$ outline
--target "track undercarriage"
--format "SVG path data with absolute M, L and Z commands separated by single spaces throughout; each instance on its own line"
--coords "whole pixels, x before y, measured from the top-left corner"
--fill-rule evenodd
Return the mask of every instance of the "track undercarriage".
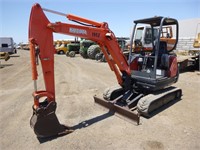
M 178 88 L 174 87 L 170 87 L 154 92 L 150 93 L 152 94 L 138 93 L 133 90 L 131 90 L 124 92 L 122 88 L 120 87 L 113 87 L 115 88 L 106 89 L 106 90 L 103 95 L 103 98 L 99 98 L 95 96 L 94 97 L 94 101 L 99 104 L 115 112 L 132 120 L 137 122 L 138 125 L 140 122 L 140 117 L 141 115 L 145 117 L 151 117 L 154 112 L 165 105 L 170 102 L 181 98 L 182 94 L 182 90 Z

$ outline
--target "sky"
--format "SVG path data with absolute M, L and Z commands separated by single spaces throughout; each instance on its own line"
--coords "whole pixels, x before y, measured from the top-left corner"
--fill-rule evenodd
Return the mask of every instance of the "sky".
M 29 19 L 31 8 L 33 4 L 38 3 L 44 8 L 46 8 L 61 12 L 67 14 L 73 14 L 85 18 L 99 22 L 106 22 L 109 24 L 109 28 L 114 32 L 116 36 L 121 37 L 129 37 L 133 27 L 133 22 L 134 20 L 146 18 L 156 16 L 163 16 L 175 18 L 178 20 L 184 20 L 196 18 L 200 18 L 200 0 L 0 0 L 0 37 L 13 37 L 14 41 L 17 43 L 23 42 L 24 43 L 28 42 L 28 29 Z M 49 13 L 45 13 L 48 18 L 51 22 L 56 22 L 60 21 L 64 23 L 70 23 L 75 24 L 71 22 L 64 17 Z M 54 34 L 54 40 L 61 39 L 73 39 L 74 37 L 58 34 Z

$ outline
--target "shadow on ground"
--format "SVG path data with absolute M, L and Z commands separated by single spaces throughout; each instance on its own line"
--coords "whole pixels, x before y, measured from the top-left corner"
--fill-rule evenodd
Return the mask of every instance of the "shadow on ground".
M 79 123 L 78 124 L 68 128 L 71 130 L 75 130 L 72 132 L 74 132 L 78 129 L 82 129 L 90 126 L 101 121 L 110 117 L 114 115 L 115 113 L 114 111 L 110 111 L 106 113 L 99 116 L 97 116 L 88 120 L 83 121 Z M 172 101 L 171 101 L 165 105 L 163 106 L 151 113 L 149 117 L 144 117 L 148 119 L 149 119 L 153 117 L 166 109 L 167 109 L 181 100 L 181 97 L 180 99 L 176 99 Z M 53 136 L 46 138 L 38 138 L 38 139 L 40 143 L 40 144 L 56 139 L 60 137 L 62 137 L 68 134 L 73 133 L 71 132 L 63 135 L 59 135 Z
M 7 67 L 14 65 L 12 64 L 2 64 L 1 62 L 0 67 L 0 69 Z
M 10 57 L 20 57 L 20 55 L 10 55 Z
M 110 117 L 114 115 L 114 112 L 110 111 L 106 113 L 99 116 L 97 116 L 88 120 L 83 121 L 78 124 L 71 127 L 70 128 L 72 131 L 73 129 L 75 133 L 75 130 L 85 128 L 90 126 L 101 121 Z M 66 135 L 68 134 L 66 134 L 64 135 L 58 135 L 45 138 L 41 138 L 37 137 L 38 141 L 39 139 L 40 144 L 56 139 L 60 137 L 62 137 Z

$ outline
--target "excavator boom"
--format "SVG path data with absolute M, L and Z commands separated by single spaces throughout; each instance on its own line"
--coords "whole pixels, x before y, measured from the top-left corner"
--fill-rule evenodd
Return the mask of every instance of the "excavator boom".
M 119 84 L 123 86 L 128 83 L 129 77 L 131 72 L 126 59 L 121 50 L 119 46 L 116 38 L 113 32 L 108 28 L 108 24 L 104 22 L 102 23 L 97 22 L 87 19 L 70 14 L 65 14 L 57 12 L 52 10 L 46 9 L 42 9 L 39 4 L 35 4 L 32 8 L 29 23 L 29 34 L 30 50 L 32 69 L 32 78 L 34 82 L 34 86 L 35 90 L 33 93 L 34 100 L 33 111 L 33 115 L 31 119 L 31 127 L 33 127 L 35 132 L 38 137 L 45 137 L 61 133 L 69 133 L 65 132 L 66 128 L 58 122 L 58 120 L 55 114 L 56 107 L 55 96 L 54 69 L 54 57 L 55 49 L 53 46 L 53 33 L 59 33 L 79 37 L 94 41 L 99 44 L 111 69 L 115 74 Z M 77 24 L 61 23 L 62 22 L 51 23 L 45 15 L 44 11 L 46 11 L 64 16 L 70 20 L 80 24 L 78 26 Z M 40 60 L 42 68 L 44 78 L 45 90 L 37 90 L 37 77 L 38 76 L 37 69 L 38 60 Z M 39 102 L 42 97 L 46 98 L 44 102 Z M 58 130 L 53 130 L 55 128 Z

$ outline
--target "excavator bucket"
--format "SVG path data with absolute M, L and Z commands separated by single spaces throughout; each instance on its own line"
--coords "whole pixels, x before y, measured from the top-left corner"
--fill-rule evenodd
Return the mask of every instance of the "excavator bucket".
M 108 101 L 104 99 L 96 97 L 95 95 L 94 98 L 95 103 L 96 103 L 106 108 L 107 108 L 112 111 L 128 119 L 137 123 L 138 126 L 140 123 L 140 114 L 135 110 L 137 109 L 129 109 L 128 107 L 119 105 L 118 106 L 117 101 L 113 100 L 114 101 Z
M 30 125 L 33 129 L 38 138 L 42 138 L 54 136 L 64 135 L 73 132 L 73 130 L 70 130 L 69 127 L 66 126 L 59 123 L 58 119 L 55 113 L 56 107 L 56 102 L 52 102 L 54 101 L 51 102 L 47 104 L 44 103 L 44 101 L 41 105 L 40 103 L 40 107 L 36 109 L 33 106 L 33 114 L 30 120 Z

